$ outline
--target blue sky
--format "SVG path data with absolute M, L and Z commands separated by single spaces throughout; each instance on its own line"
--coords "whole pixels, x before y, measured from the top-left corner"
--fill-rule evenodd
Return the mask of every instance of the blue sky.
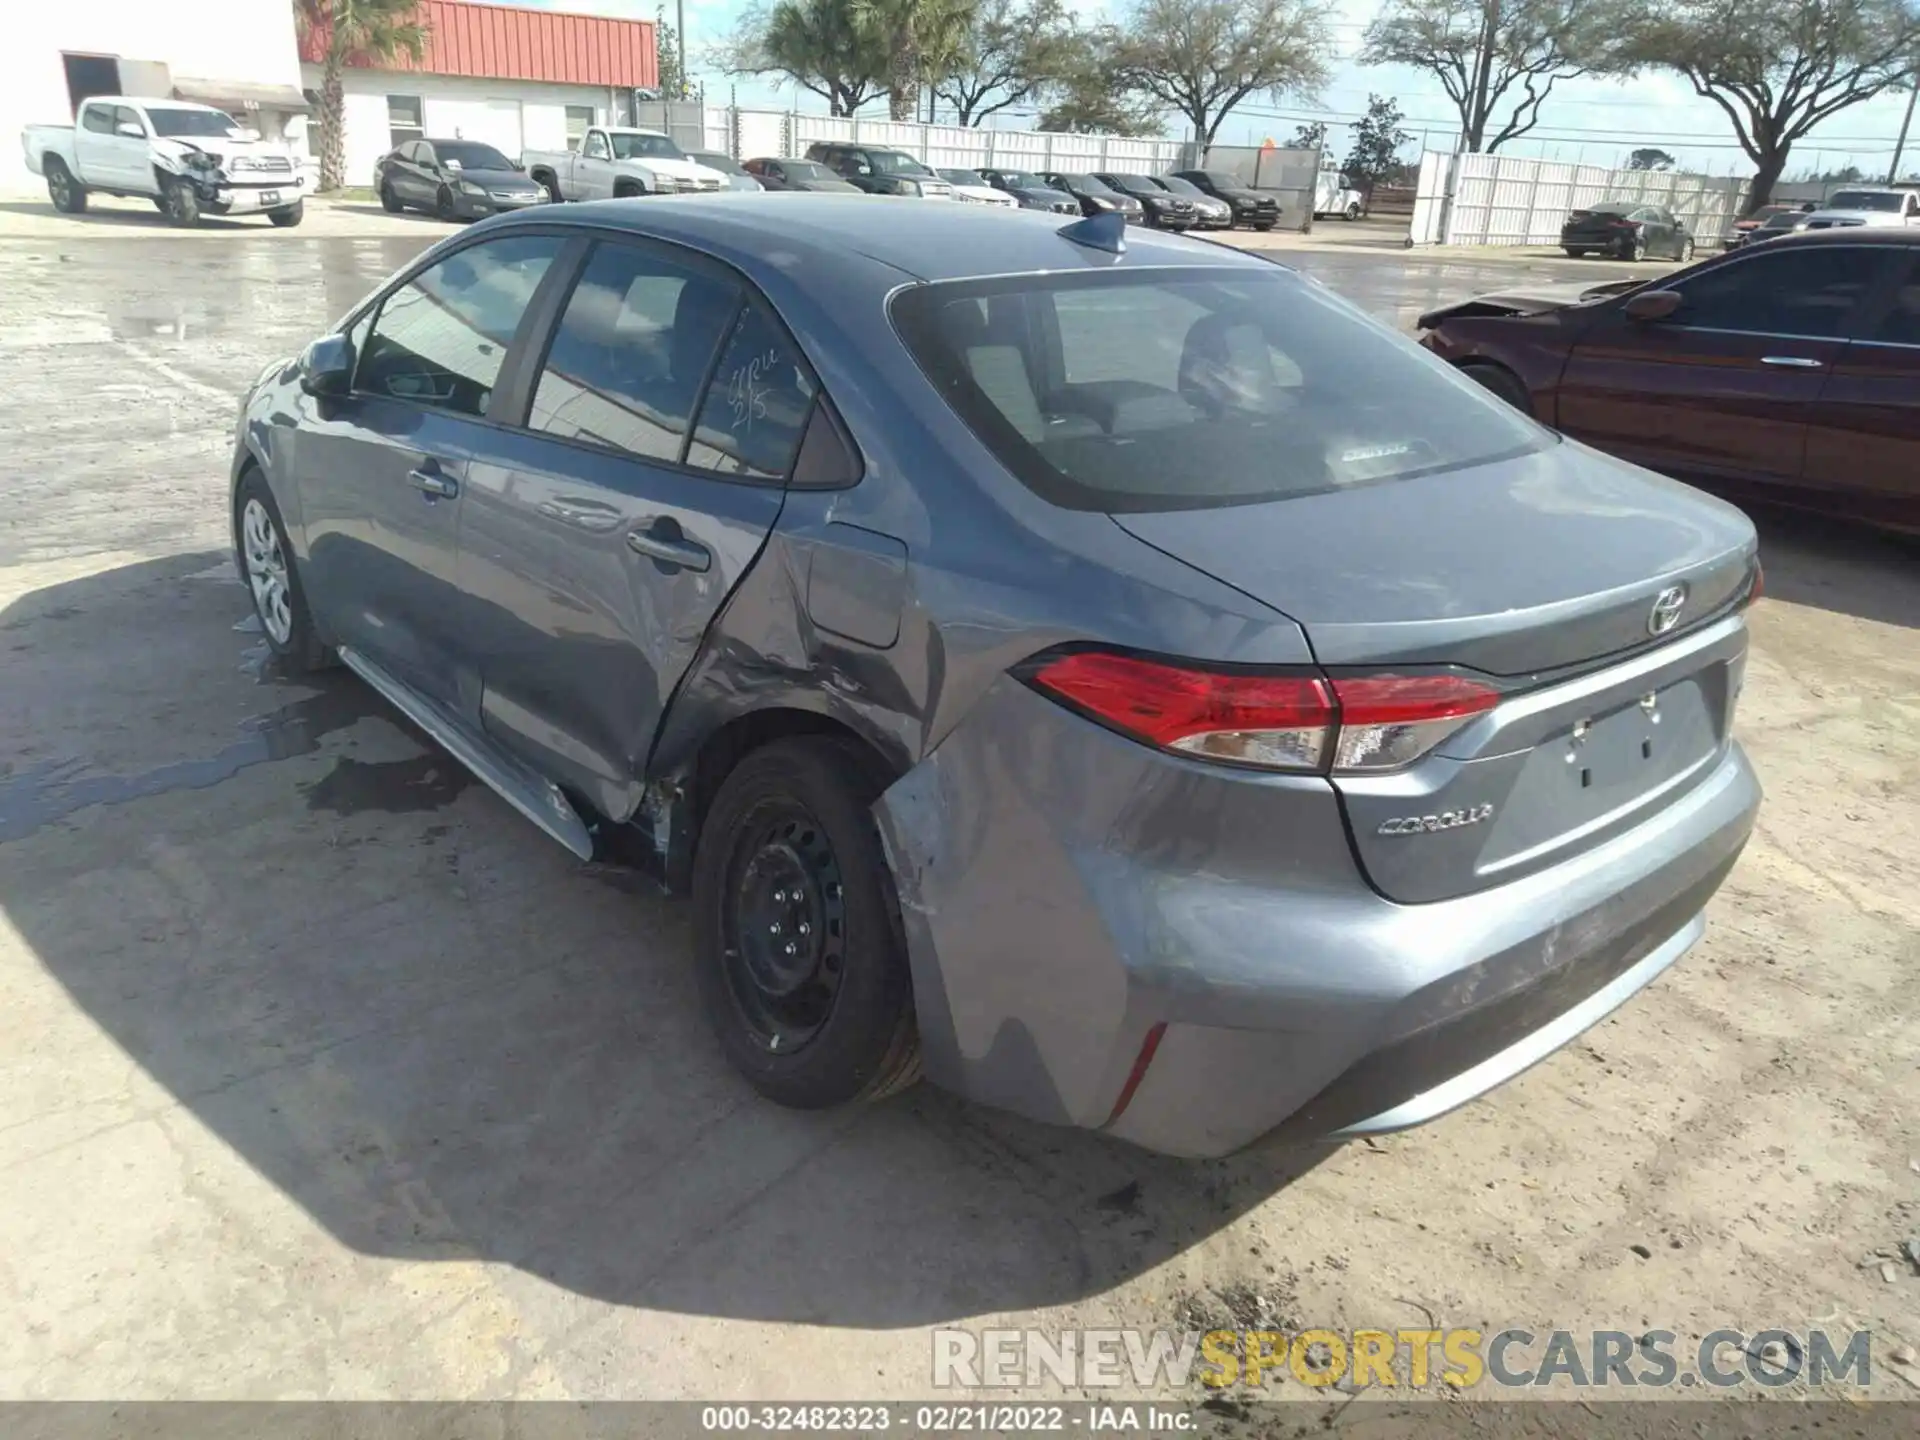
M 1542 124 L 1524 140 L 1504 147 L 1507 153 L 1618 166 L 1637 145 L 1656 144 L 1678 157 L 1684 168 L 1715 174 L 1750 174 L 1751 164 L 1736 143 L 1730 122 L 1715 104 L 1696 96 L 1681 78 L 1655 73 L 1630 81 L 1577 80 L 1560 84 L 1544 109 Z M 1292 97 L 1278 105 L 1258 99 L 1231 115 L 1218 133 L 1222 144 L 1258 143 L 1269 135 L 1284 143 L 1301 118 L 1355 119 L 1365 108 L 1370 92 L 1397 97 L 1410 129 L 1438 148 L 1448 148 L 1457 123 L 1451 104 L 1434 79 L 1400 67 L 1364 68 L 1343 57 L 1318 97 Z M 1884 177 L 1907 98 L 1903 91 L 1841 112 L 1796 146 L 1788 173 L 1853 164 Z M 705 46 L 727 33 L 748 0 L 684 0 L 692 68 L 706 82 L 709 98 L 727 99 L 729 85 L 737 85 L 740 104 L 821 109 L 823 104 L 806 92 L 704 71 L 700 62 Z M 1358 50 L 1363 29 L 1379 8 L 1380 0 L 1340 0 L 1333 22 L 1337 49 L 1346 58 Z M 539 7 L 651 19 L 659 0 L 521 0 Z M 1072 0 L 1083 15 L 1093 19 L 1109 8 L 1105 0 Z M 1337 122 L 1331 136 L 1334 148 L 1344 150 L 1348 134 Z M 1912 145 L 1902 171 L 1920 168 Z M 1173 122 L 1166 133 L 1181 136 L 1183 127 Z

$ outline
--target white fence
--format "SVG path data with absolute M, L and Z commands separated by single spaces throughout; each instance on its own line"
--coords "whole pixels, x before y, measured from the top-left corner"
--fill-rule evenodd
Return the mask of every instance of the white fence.
M 1429 151 L 1423 156 L 1410 235 L 1412 245 L 1511 246 L 1556 244 L 1569 211 L 1605 200 L 1624 200 L 1663 206 L 1683 222 L 1689 232 L 1707 243 L 1717 242 L 1738 215 L 1747 182 L 1667 171 L 1620 170 L 1489 154 L 1449 154 Z
M 989 166 L 1011 169 L 1074 171 L 1142 171 L 1153 173 L 1185 167 L 1192 150 L 1184 142 L 1063 133 L 1004 130 L 862 118 L 842 118 L 790 111 L 763 110 L 682 102 L 644 102 L 636 106 L 636 123 L 669 132 L 684 148 L 718 151 L 737 159 L 802 156 L 813 142 L 840 142 L 886 146 L 903 150 L 933 167 L 970 168 Z

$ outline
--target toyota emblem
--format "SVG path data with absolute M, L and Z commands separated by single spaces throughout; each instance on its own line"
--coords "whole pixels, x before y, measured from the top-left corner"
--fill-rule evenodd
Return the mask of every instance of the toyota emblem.
M 1651 635 L 1658 636 L 1670 632 L 1678 624 L 1689 592 L 1685 585 L 1675 585 L 1662 590 L 1655 599 L 1648 617 L 1647 628 Z

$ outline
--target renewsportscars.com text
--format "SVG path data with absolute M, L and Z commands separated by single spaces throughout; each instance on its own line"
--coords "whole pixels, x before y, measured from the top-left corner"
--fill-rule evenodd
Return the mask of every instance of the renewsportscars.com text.
M 1516 1327 L 1489 1333 L 1477 1329 L 1229 1330 L 1191 1332 L 1097 1329 L 1073 1331 L 936 1329 L 932 1333 L 932 1383 L 937 1387 L 1021 1389 L 1040 1386 L 1160 1388 L 1258 1386 L 1292 1380 L 1304 1385 L 1422 1389 L 1435 1382 L 1463 1390 L 1488 1383 L 1503 1388 L 1680 1388 L 1843 1384 L 1866 1388 L 1871 1382 L 1871 1332 L 1715 1330 L 1691 1342 L 1668 1330 L 1537 1331 Z

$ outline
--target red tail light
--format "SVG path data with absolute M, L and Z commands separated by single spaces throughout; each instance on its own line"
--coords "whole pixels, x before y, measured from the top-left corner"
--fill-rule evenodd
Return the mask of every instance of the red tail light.
M 1196 756 L 1274 769 L 1319 770 L 1336 716 L 1326 683 L 1316 677 L 1223 673 L 1178 667 L 1130 656 L 1087 651 L 1066 654 L 1043 665 L 1032 677 L 1035 684 L 1121 730 L 1158 747 Z
M 1210 671 L 1097 651 L 1079 651 L 1042 662 L 1029 677 L 1039 689 L 1146 743 L 1193 757 L 1282 771 L 1376 772 L 1404 767 L 1498 702 L 1500 694 L 1490 686 L 1451 675 L 1342 677 L 1331 681 L 1315 676 Z

